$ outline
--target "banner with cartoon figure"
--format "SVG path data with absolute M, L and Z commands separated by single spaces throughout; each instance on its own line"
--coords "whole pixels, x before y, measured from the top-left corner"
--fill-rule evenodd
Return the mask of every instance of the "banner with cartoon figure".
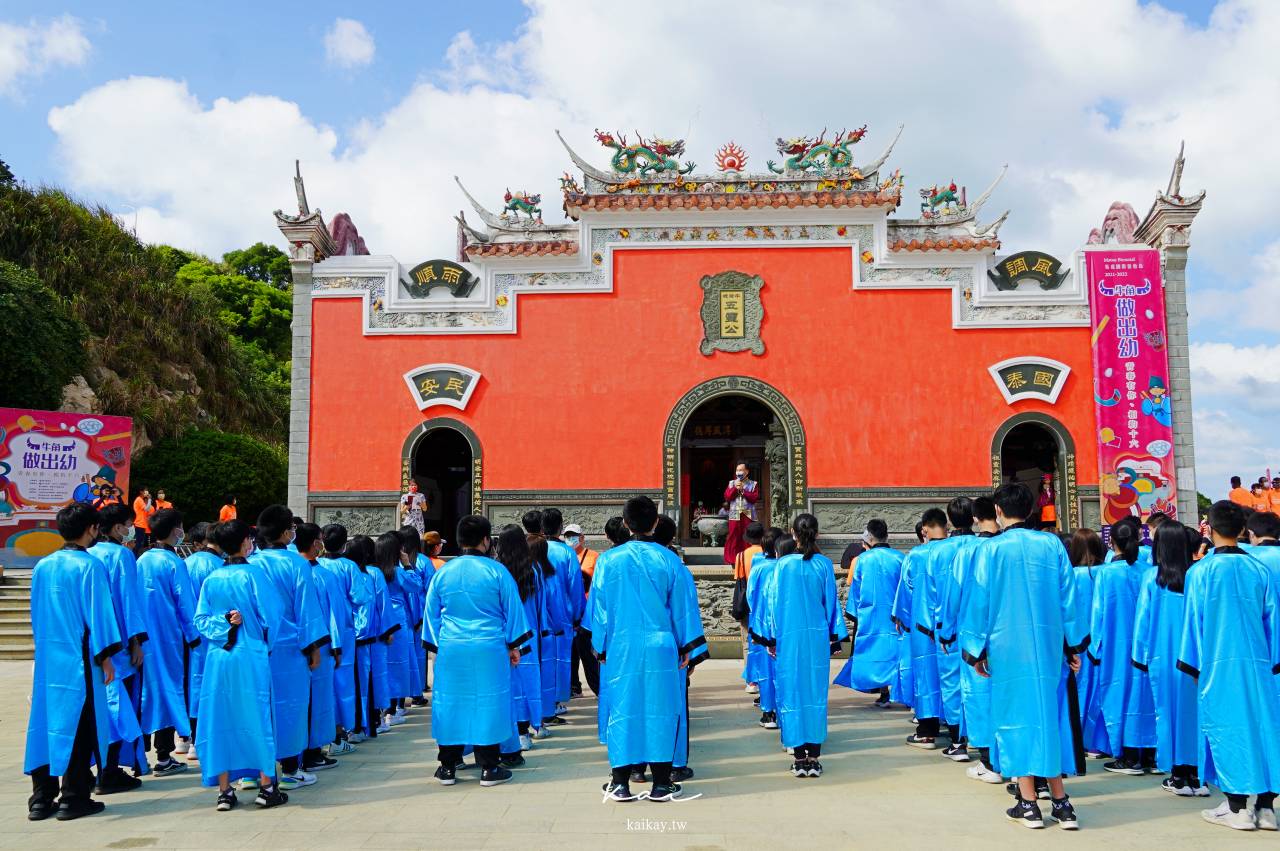
M 0 565 L 27 566 L 63 545 L 54 521 L 58 510 L 73 502 L 87 502 L 100 508 L 113 502 L 124 502 L 127 495 L 132 419 L 124 417 L 5 408 L 0 408 Z
M 1168 387 L 1165 303 L 1158 250 L 1143 248 L 1107 248 L 1085 252 L 1092 330 L 1091 338 L 1099 454 L 1102 519 L 1107 525 L 1129 515 L 1144 519 L 1154 510 L 1177 516 L 1172 417 Z

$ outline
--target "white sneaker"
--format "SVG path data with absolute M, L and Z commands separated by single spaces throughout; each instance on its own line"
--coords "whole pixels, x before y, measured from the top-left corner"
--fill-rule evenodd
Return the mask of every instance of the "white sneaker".
M 997 772 L 990 770 L 979 761 L 966 769 L 966 775 L 971 779 L 991 784 L 998 784 L 1003 782 L 1003 777 Z
M 187 755 L 188 760 L 194 762 L 198 761 L 198 757 L 196 747 L 192 744 Z
M 403 706 L 396 709 L 394 713 L 393 713 L 395 717 L 403 719 L 407 714 L 407 709 Z
M 385 723 L 383 723 L 374 730 L 378 735 L 389 733 L 392 728 Z
M 245 791 L 259 790 L 259 780 L 256 778 L 242 778 L 238 785 L 240 790 Z
M 342 755 L 349 754 L 357 750 L 353 745 L 345 741 L 334 741 L 327 747 L 328 755 L 332 757 Z
M 531 728 L 531 734 L 533 738 L 540 739 L 546 738 L 551 734 L 547 727 L 543 726 L 544 727 L 535 727 Z
M 1277 823 L 1276 815 L 1273 808 L 1257 808 L 1255 811 L 1257 828 L 1261 830 L 1276 831 L 1280 828 Z
M 556 707 L 556 713 L 554 714 L 560 715 L 565 713 L 568 711 L 568 707 L 567 703 L 563 702 L 557 702 Z
M 520 746 L 522 751 L 529 750 L 533 747 L 531 734 L 521 734 L 519 737 Z
M 744 691 L 749 694 L 759 694 L 759 689 L 758 684 L 754 683 L 747 683 L 745 687 Z
M 294 774 L 281 777 L 281 787 L 286 788 L 285 784 L 290 783 L 296 788 L 314 785 L 318 779 L 316 774 L 300 769 Z
M 347 735 L 347 740 L 349 743 L 356 744 L 364 742 L 367 736 L 361 732 L 349 732 Z
M 384 725 L 388 727 L 397 726 L 406 723 L 407 719 L 401 715 L 397 715 L 393 713 L 388 713 L 384 718 Z
M 1233 812 L 1230 808 L 1228 802 L 1224 801 L 1214 810 L 1201 810 L 1202 818 L 1207 822 L 1243 831 L 1252 831 L 1257 829 L 1257 825 L 1253 811 L 1247 806 L 1239 812 Z
M 191 741 L 189 738 L 181 737 L 175 746 L 173 753 L 180 754 L 187 754 L 191 749 Z

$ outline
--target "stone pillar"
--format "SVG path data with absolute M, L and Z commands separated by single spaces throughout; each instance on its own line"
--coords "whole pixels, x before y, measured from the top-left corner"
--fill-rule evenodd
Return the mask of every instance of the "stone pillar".
M 292 284 L 292 352 L 290 410 L 288 444 L 288 504 L 296 515 L 309 519 L 309 440 L 311 385 L 312 275 L 314 264 L 333 254 L 333 243 L 319 210 L 290 217 L 276 211 L 277 225 L 290 244 Z

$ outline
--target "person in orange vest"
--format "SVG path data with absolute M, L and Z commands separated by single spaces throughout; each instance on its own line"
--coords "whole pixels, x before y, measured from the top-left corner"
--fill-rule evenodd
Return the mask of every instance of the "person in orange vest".
M 1058 527 L 1056 508 L 1056 497 L 1053 486 L 1053 473 L 1045 473 L 1042 478 L 1037 501 L 1040 511 L 1040 528 L 1044 530 L 1057 531 Z
M 591 648 L 591 636 L 589 631 L 579 629 L 575 635 L 571 650 L 571 696 L 581 696 L 583 692 L 579 672 L 579 664 L 590 688 L 594 694 L 599 694 L 599 665 Z M 569 524 L 563 529 L 562 538 L 574 551 L 578 559 L 583 582 L 584 601 L 589 591 L 599 553 L 587 547 L 585 536 L 579 524 Z
M 427 556 L 436 571 L 445 564 L 445 560 L 439 556 L 443 546 L 447 542 L 437 531 L 428 531 L 423 534 L 423 554 Z
M 748 679 L 746 664 L 750 641 L 747 623 L 749 612 L 745 610 L 746 587 L 750 572 L 752 560 L 756 555 L 764 552 L 762 544 L 766 529 L 760 522 L 753 520 L 746 527 L 743 539 L 746 548 L 737 553 L 734 562 L 734 573 L 735 587 L 733 600 L 735 605 L 732 615 L 739 621 L 743 644 L 743 655 L 744 665 L 742 676 L 746 682 L 745 691 L 750 694 L 759 694 L 758 684 Z M 736 610 L 740 597 L 743 604 L 744 611 L 740 613 Z
M 149 489 L 144 487 L 140 491 L 133 502 L 135 535 L 134 542 L 134 552 L 139 555 L 147 550 L 151 543 L 151 535 L 150 518 L 157 510 Z
M 159 489 L 156 494 L 154 512 L 173 508 L 173 504 L 167 501 L 165 492 L 163 489 Z
M 220 510 L 219 515 L 219 522 L 225 522 L 237 519 L 236 495 L 232 494 L 228 494 L 223 505 Z
M 1256 483 L 1252 485 L 1250 496 L 1250 504 L 1247 506 L 1256 512 L 1266 512 L 1270 511 L 1270 500 L 1261 483 Z
M 1243 488 L 1241 479 L 1238 475 L 1230 478 L 1231 489 L 1228 495 L 1230 501 L 1243 507 L 1252 508 L 1252 497 L 1249 490 Z

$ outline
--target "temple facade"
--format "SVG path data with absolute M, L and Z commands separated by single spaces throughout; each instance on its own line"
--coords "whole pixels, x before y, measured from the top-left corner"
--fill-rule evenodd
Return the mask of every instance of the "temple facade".
M 778 157 L 752 173 L 742 148 L 726 142 L 704 174 L 682 160 L 685 142 L 596 132 L 603 152 L 584 156 L 585 140 L 563 141 L 572 170 L 559 181 L 564 223 L 546 223 L 540 194 L 515 192 L 488 203 L 459 189 L 471 212 L 458 217 L 458 255 L 444 259 L 369 254 L 349 218 L 340 214 L 331 226 L 309 205 L 298 177 L 299 212 L 275 214 L 293 257 L 294 331 L 289 496 L 294 511 L 322 523 L 340 520 L 356 531 L 381 531 L 395 524 L 398 498 L 415 480 L 428 499 L 427 525 L 450 539 L 458 517 L 473 511 L 507 523 L 532 506 L 556 505 L 594 536 L 630 495 L 647 493 L 678 521 L 687 541 L 694 512 L 716 513 L 736 463 L 746 462 L 762 487 L 761 518 L 780 526 L 801 510 L 817 514 L 824 538 L 850 538 L 877 516 L 904 540 L 924 508 L 1013 479 L 1050 489 L 1060 529 L 1195 504 L 1184 275 L 1190 226 L 1203 198 L 1180 195 L 1182 161 L 1144 219 L 1117 203 L 1088 242 L 1064 256 L 1043 246 L 1003 246 L 998 232 L 1009 214 L 987 215 L 1003 171 L 974 196 L 950 179 L 905 198 L 902 173 L 888 166 L 896 138 L 881 140 L 879 156 L 862 158 L 864 130 L 778 140 Z M 1102 318 L 1099 292 L 1116 299 L 1115 315 Z M 1137 372 L 1148 353 L 1160 363 L 1151 377 Z M 1142 298 L 1159 299 L 1162 309 L 1135 308 Z M 1171 439 L 1146 434 L 1167 421 Z

